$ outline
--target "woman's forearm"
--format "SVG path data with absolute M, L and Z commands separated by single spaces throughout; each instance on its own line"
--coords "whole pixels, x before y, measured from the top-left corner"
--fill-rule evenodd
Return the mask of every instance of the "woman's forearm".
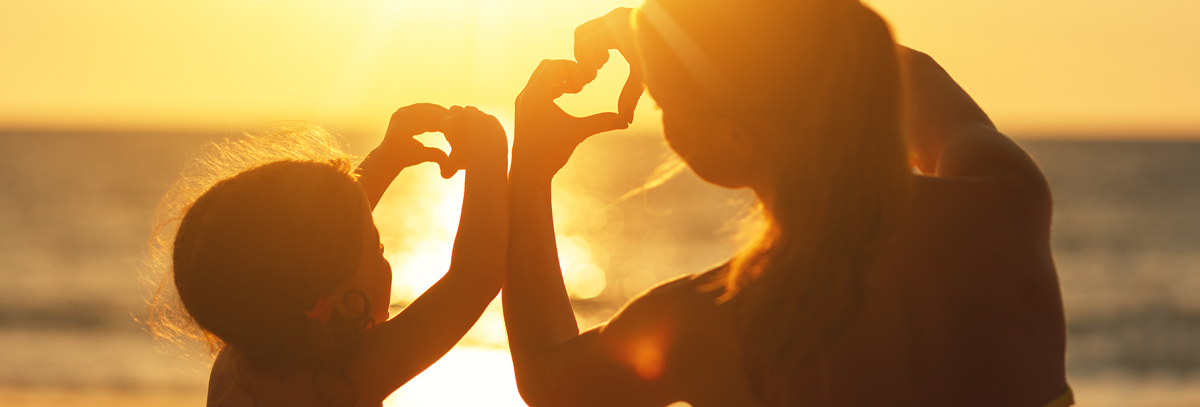
M 554 346 L 576 337 L 579 333 L 572 308 L 562 278 L 555 240 L 549 180 L 526 176 L 515 167 L 509 181 L 511 222 L 507 274 L 503 295 L 504 312 L 514 364 L 519 379 L 527 374 L 538 356 Z

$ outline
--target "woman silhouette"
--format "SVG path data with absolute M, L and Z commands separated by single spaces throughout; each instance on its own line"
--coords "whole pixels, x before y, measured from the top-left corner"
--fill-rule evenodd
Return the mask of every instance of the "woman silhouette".
M 664 406 L 680 400 L 694 405 L 979 406 L 1065 406 L 1073 402 L 1064 374 L 1065 332 L 1060 292 L 1049 246 L 1051 191 L 1035 162 L 996 128 L 969 96 L 929 56 L 895 45 L 885 20 L 856 0 L 648 0 L 639 10 L 618 9 L 576 30 L 576 61 L 542 61 L 518 99 L 510 180 L 511 227 L 504 309 L 519 390 L 530 406 Z M 559 272 L 551 213 L 550 180 L 578 144 L 590 135 L 627 126 L 643 81 L 662 111 L 663 132 L 670 145 L 701 178 L 722 187 L 751 189 L 759 200 L 763 221 L 759 236 L 727 263 L 706 272 L 667 281 L 637 297 L 608 322 L 580 334 Z M 604 63 L 609 49 L 618 49 L 630 62 L 632 73 L 616 112 L 575 119 L 553 103 L 560 94 L 578 92 Z

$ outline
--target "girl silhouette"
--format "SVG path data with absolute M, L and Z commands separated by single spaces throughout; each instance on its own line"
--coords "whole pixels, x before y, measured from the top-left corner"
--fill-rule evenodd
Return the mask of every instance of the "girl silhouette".
M 169 269 L 153 300 L 151 322 L 156 334 L 174 339 L 204 339 L 216 357 L 210 376 L 208 406 L 379 406 L 387 396 L 440 358 L 467 332 L 502 287 L 507 235 L 507 140 L 497 119 L 472 108 L 416 104 L 396 111 L 382 143 L 355 169 L 330 134 L 315 126 L 294 124 L 280 126 L 259 137 L 219 145 L 174 187 L 166 199 L 155 247 L 158 263 Z M 448 178 L 458 169 L 466 169 L 463 209 L 449 272 L 395 317 L 389 319 L 392 274 L 370 212 L 401 169 L 427 161 L 437 161 Z M 413 135 L 440 130 L 454 148 L 451 156 L 420 144 Z

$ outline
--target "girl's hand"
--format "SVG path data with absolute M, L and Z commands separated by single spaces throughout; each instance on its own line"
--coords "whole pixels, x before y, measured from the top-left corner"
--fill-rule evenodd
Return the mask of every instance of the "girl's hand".
M 485 113 L 472 106 L 463 107 L 452 106 L 440 120 L 439 127 L 452 147 L 451 153 L 441 166 L 443 178 L 451 178 L 459 169 L 472 170 L 478 168 L 494 167 L 504 170 L 507 165 L 507 139 L 504 129 L 495 117 Z
M 426 162 L 436 162 L 443 166 L 447 159 L 446 153 L 439 149 L 425 146 L 413 137 L 428 132 L 436 132 L 441 131 L 441 119 L 449 113 L 448 109 L 438 105 L 429 103 L 419 103 L 399 108 L 391 117 L 384 139 L 376 149 L 370 155 L 381 159 L 383 164 L 395 171 L 411 166 Z
M 526 86 L 516 99 L 515 126 L 512 173 L 548 182 L 553 176 L 568 160 L 576 147 L 586 138 L 599 133 L 628 127 L 628 123 L 617 113 L 607 112 L 580 118 L 569 115 L 555 104 L 554 100 L 566 93 L 577 93 L 586 82 L 585 72 L 576 62 L 567 60 L 543 60 L 536 69 Z
M 643 91 L 643 77 L 642 66 L 634 42 L 630 18 L 632 9 L 628 8 L 616 8 L 603 16 L 586 22 L 577 27 L 574 33 L 574 55 L 584 75 L 585 83 L 589 83 L 596 78 L 597 72 L 609 59 L 609 50 L 617 49 L 629 64 L 629 76 L 618 98 L 618 112 L 626 123 L 632 123 L 634 110 Z

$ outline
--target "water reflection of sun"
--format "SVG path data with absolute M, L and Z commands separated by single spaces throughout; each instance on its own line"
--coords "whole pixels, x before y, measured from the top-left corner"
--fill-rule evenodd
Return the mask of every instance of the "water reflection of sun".
M 462 205 L 464 176 L 462 172 L 448 180 L 441 179 L 436 165 L 424 164 L 404 170 L 383 198 L 374 213 L 387 257 L 393 268 L 393 311 L 397 312 L 435 283 L 448 270 Z M 496 299 L 454 350 L 389 398 L 387 405 L 522 405 L 515 386 L 500 301 Z M 564 233 L 556 238 L 565 285 L 573 299 L 586 300 L 600 296 L 608 286 L 605 270 L 609 255 L 591 234 L 621 224 L 620 212 L 594 198 L 556 187 L 554 203 L 556 229 Z M 437 134 L 418 137 L 425 144 L 445 149 L 450 148 Z M 512 129 L 510 118 L 500 117 L 506 128 Z M 597 323 L 590 318 L 580 318 L 582 325 Z M 471 391 L 460 391 L 467 386 Z
M 392 291 L 393 313 L 398 312 L 441 278 L 449 268 L 454 239 L 457 232 L 463 197 L 464 175 L 460 173 L 448 180 L 440 178 L 436 164 L 424 164 L 404 170 L 380 202 L 374 214 L 394 277 Z M 500 301 L 496 299 L 455 349 L 388 399 L 387 405 L 523 405 L 516 390 L 507 344 Z M 604 271 L 594 263 L 591 245 L 580 236 L 560 236 L 558 240 L 566 284 L 573 297 L 583 299 L 596 297 L 605 287 Z M 555 200 L 558 212 L 570 218 L 576 205 L 571 205 L 568 196 L 564 194 Z M 436 134 L 418 137 L 425 144 L 450 151 L 444 140 Z M 499 115 L 506 128 L 511 130 L 511 118 Z M 471 391 L 460 391 L 467 386 Z

